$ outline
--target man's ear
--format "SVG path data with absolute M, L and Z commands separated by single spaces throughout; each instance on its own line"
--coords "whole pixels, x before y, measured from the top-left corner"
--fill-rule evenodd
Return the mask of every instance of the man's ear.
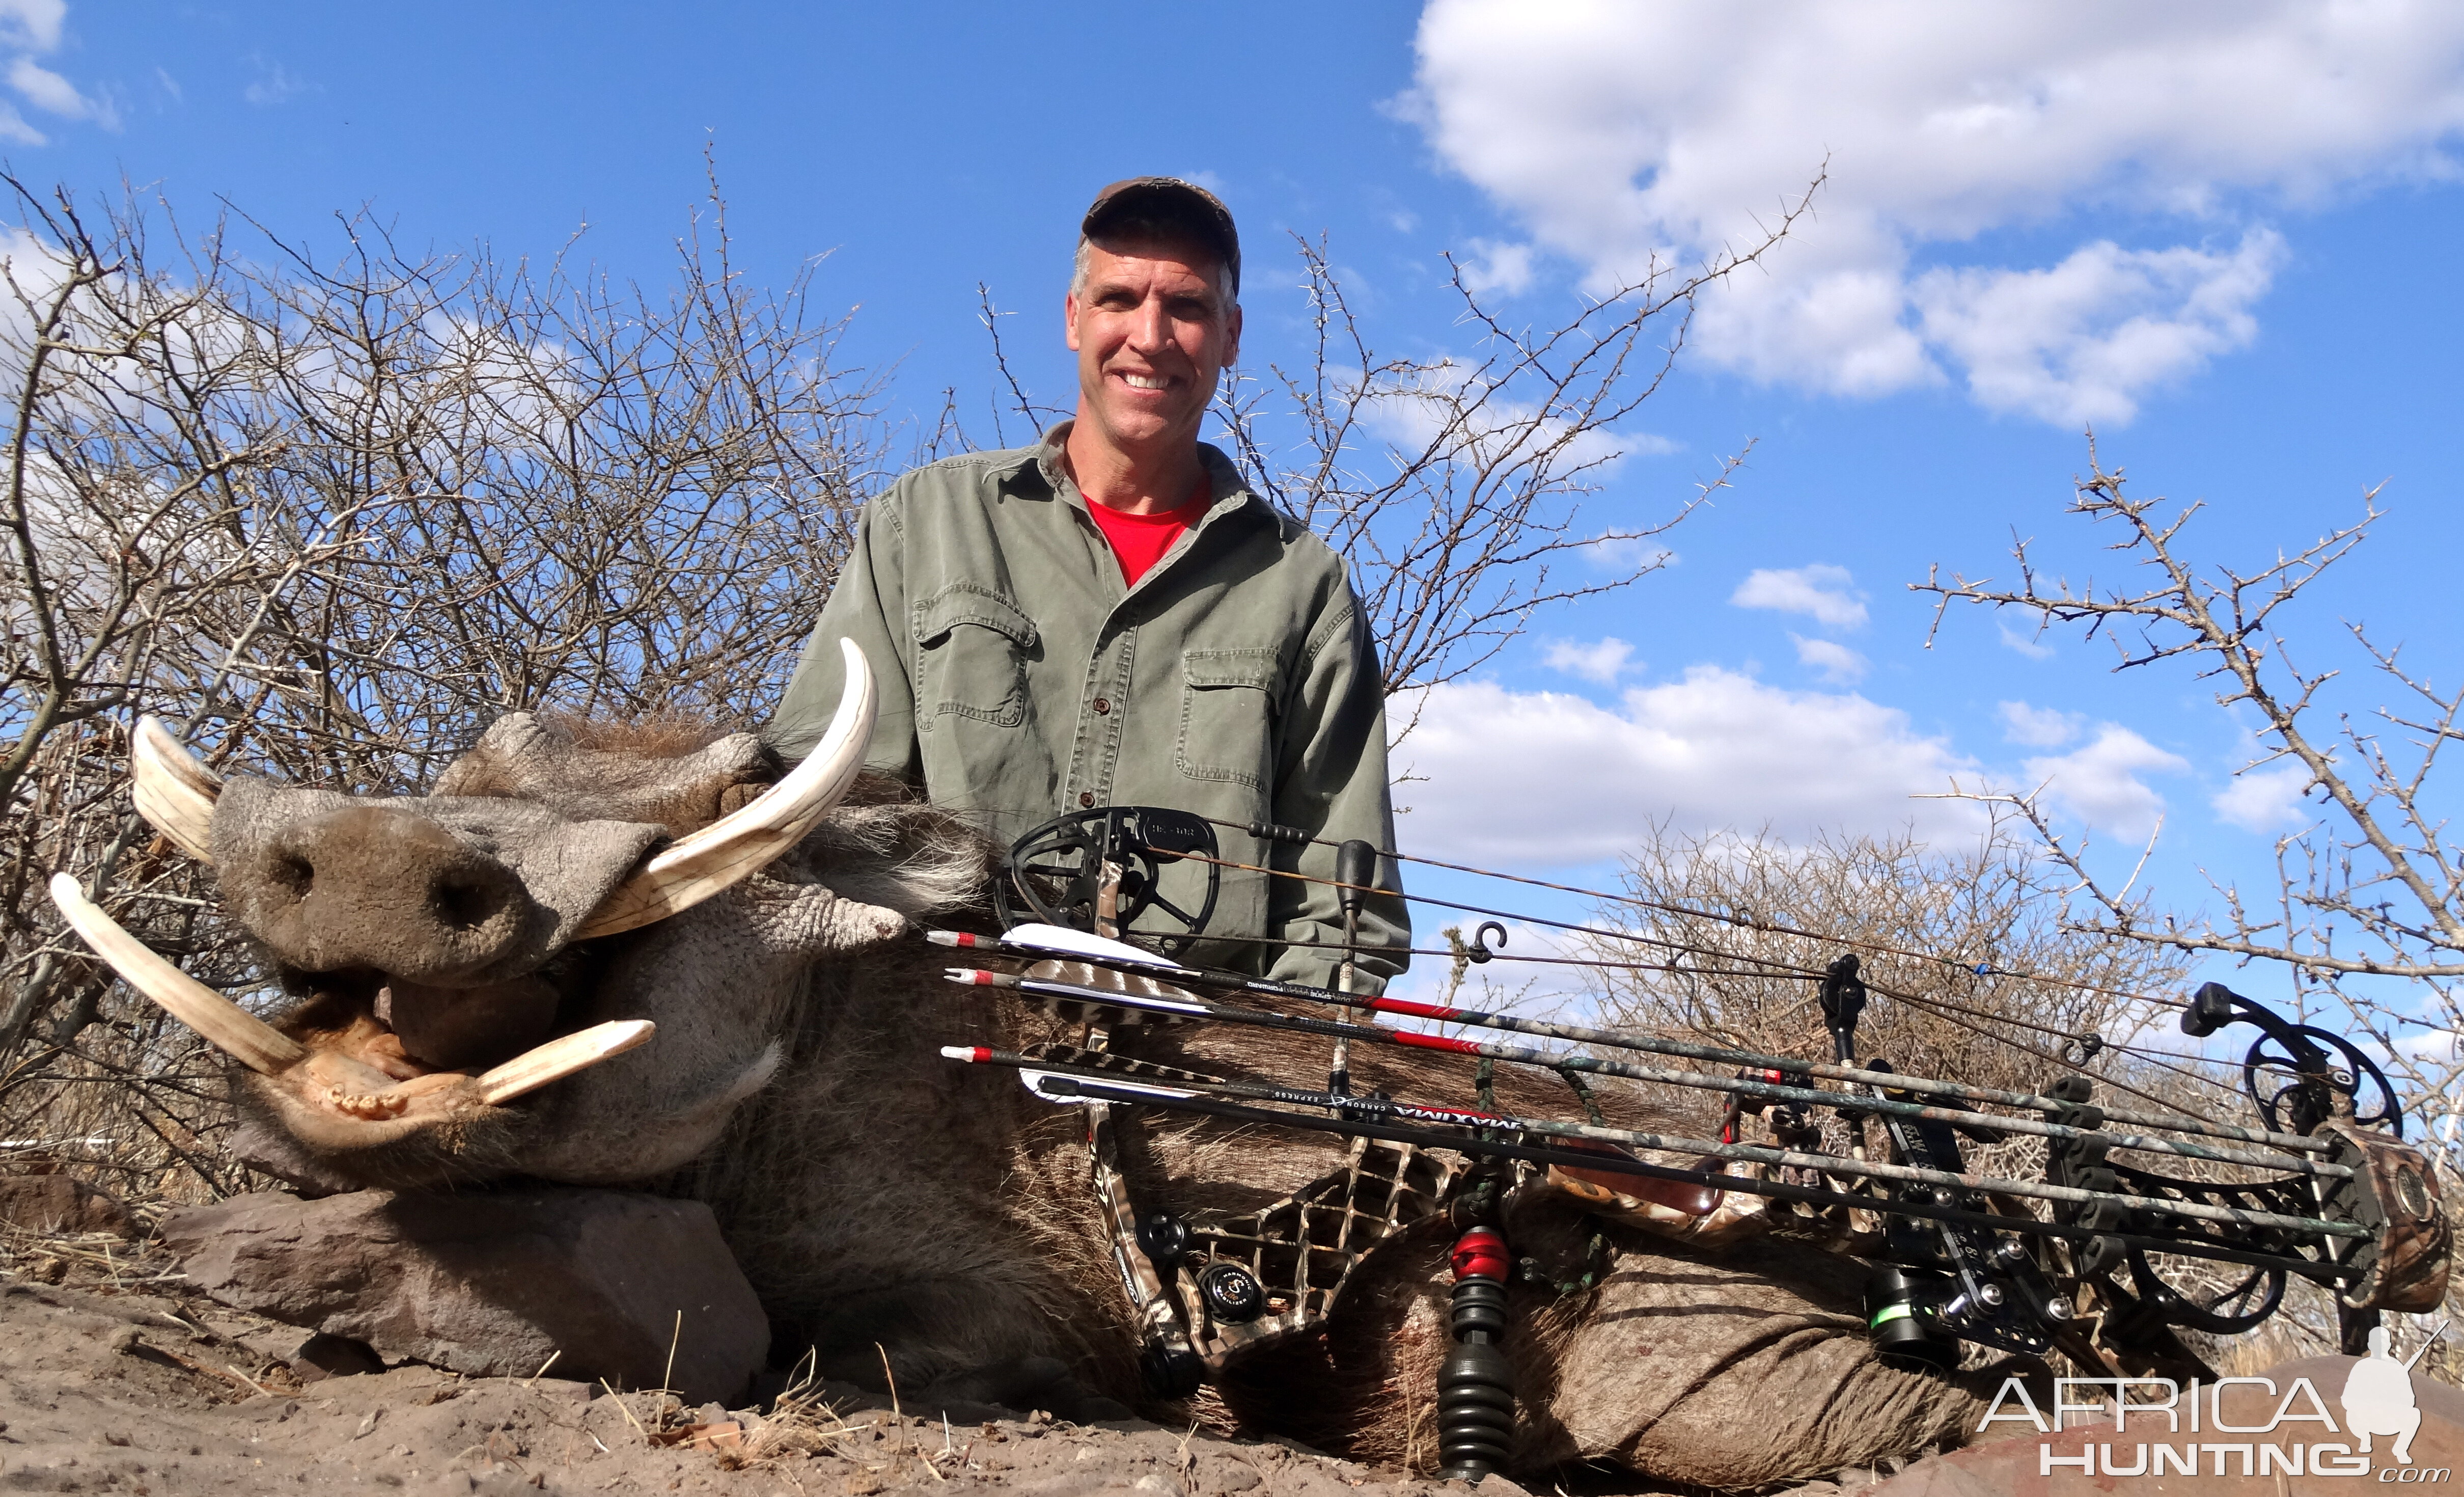
M 1243 324 L 1243 308 L 1236 302 L 1228 315 L 1226 342 L 1222 364 L 1227 367 L 1238 364 L 1241 336 Z
M 1080 305 L 1077 294 L 1073 291 L 1065 294 L 1065 344 L 1072 353 L 1080 349 L 1079 319 Z

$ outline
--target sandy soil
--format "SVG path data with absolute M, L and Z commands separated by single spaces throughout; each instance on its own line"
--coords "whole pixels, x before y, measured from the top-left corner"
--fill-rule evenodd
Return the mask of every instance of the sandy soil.
M 191 1291 L 146 1247 L 103 1235 L 34 1237 L 15 1230 L 0 1258 L 0 1492 L 259 1493 L 380 1490 L 408 1493 L 825 1493 L 833 1497 L 1002 1486 L 1032 1497 L 1391 1497 L 1469 1489 L 1334 1460 L 1287 1442 L 1224 1441 L 1134 1421 L 1083 1427 L 985 1407 L 902 1413 L 889 1398 L 836 1384 L 791 1391 L 765 1411 L 684 1408 L 665 1394 L 622 1394 L 553 1377 L 471 1379 L 418 1366 L 304 1380 L 289 1361 L 301 1333 L 222 1307 Z M 1493 1477 L 1478 1488 L 1484 1497 L 1524 1497 L 1520 1486 Z

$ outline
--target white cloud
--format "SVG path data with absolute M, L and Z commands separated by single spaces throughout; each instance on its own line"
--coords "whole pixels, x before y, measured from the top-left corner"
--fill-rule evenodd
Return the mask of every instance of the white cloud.
M 0 100 L 0 139 L 29 145 L 40 145 L 48 143 L 48 137 L 29 124 L 17 109 L 4 100 Z
M 1926 339 L 1966 367 L 1970 396 L 1987 408 L 2042 415 L 2073 426 L 2126 424 L 2137 412 L 2135 394 L 2197 371 L 2211 356 L 2249 345 L 2257 332 L 2250 308 L 2265 294 L 2285 255 L 2282 238 L 2270 230 L 2251 230 L 2230 253 L 2188 248 L 2130 253 L 2106 240 L 2084 246 L 2051 270 L 1933 270 L 1916 279 L 1911 296 Z
M 1536 244 L 1589 266 L 1594 290 L 1636 277 L 1656 255 L 1684 261 L 1759 237 L 1757 226 L 1828 164 L 1815 212 L 1776 254 L 1705 302 L 1693 341 L 1715 360 L 1763 379 L 1865 396 L 1959 378 L 1982 404 L 2061 423 L 2125 420 L 2144 394 L 2250 341 L 2250 314 L 2283 257 L 2268 230 L 2240 231 L 2254 212 L 2303 206 L 2388 179 L 2452 180 L 2460 173 L 2445 151 L 2464 126 L 2464 9 L 2437 0 L 2323 5 L 2308 0 L 2149 5 L 2114 0 L 1945 8 L 1926 0 L 1789 0 L 1749 7 L 1701 0 L 1637 6 L 1610 0 L 1430 0 L 1419 27 L 1417 84 L 1396 111 L 1420 124 L 1441 157 L 1521 218 Z M 2099 226 L 2051 265 L 1960 250 L 1994 230 L 2035 230 L 2084 211 Z M 2162 228 L 2182 225 L 2149 248 L 2108 243 L 2115 220 Z
M 314 86 L 278 62 L 259 57 L 251 57 L 259 75 L 241 91 L 246 102 L 262 108 L 277 105 L 314 90 Z
M 1866 622 L 1867 612 L 1860 596 L 1847 591 L 1853 579 L 1848 569 L 1826 563 L 1814 563 L 1797 569 L 1755 569 L 1741 583 L 1729 600 L 1733 605 L 1804 614 L 1831 627 L 1857 627 Z
M 1853 693 L 1785 691 L 1706 665 L 1671 683 L 1628 690 L 1614 710 L 1566 693 L 1517 693 L 1488 682 L 1431 689 L 1397 764 L 1427 782 L 1414 785 L 1407 835 L 1417 851 L 1484 866 L 1564 867 L 1604 859 L 1638 846 L 1658 820 L 1693 831 L 1732 828 L 1795 839 L 1821 827 L 1876 832 L 1913 826 L 1922 835 L 1970 837 L 1982 826 L 1982 813 L 1970 803 L 1910 799 L 1946 790 L 1954 773 L 1973 777 L 1976 768 L 1941 739 L 1918 736 L 1903 714 Z
M 1414 369 L 1409 380 L 1383 379 L 1373 382 L 1359 400 L 1360 422 L 1400 451 L 1398 460 L 1417 457 L 1428 449 L 1458 450 L 1484 466 L 1522 459 L 1562 441 L 1552 462 L 1558 472 L 1583 467 L 1595 481 L 1630 455 L 1661 455 L 1678 451 L 1681 445 L 1665 436 L 1598 428 L 1576 433 L 1565 418 L 1543 414 L 1543 407 L 1516 398 L 1514 383 L 1485 383 L 1478 365 L 1449 358 Z
M 1673 566 L 1680 562 L 1680 554 L 1648 537 L 1614 537 L 1604 533 L 1584 541 L 1579 549 L 1593 566 L 1609 573 L 1624 573 Z
M 67 77 L 41 65 L 34 58 L 60 46 L 66 14 L 66 0 L 0 0 L 0 55 L 6 55 L 6 84 L 25 102 L 47 113 L 73 121 L 90 121 L 109 129 L 119 128 L 119 113 L 109 99 L 81 93 Z M 47 143 L 47 137 L 29 123 L 13 104 L 0 100 L 0 139 L 33 146 Z
M 0 45 L 43 53 L 55 49 L 60 42 L 66 11 L 65 0 L 0 0 Z
M 1803 637 L 1792 634 L 1799 663 L 1820 671 L 1825 680 L 1837 684 L 1852 684 L 1862 679 L 1869 668 L 1869 661 L 1859 651 L 1832 641 Z
M 2254 832 L 2268 833 L 2293 829 L 2312 820 L 2300 798 L 2311 780 L 2307 769 L 2298 763 L 2285 763 L 2275 767 L 2243 772 L 2211 799 L 2211 805 L 2221 820 Z
M 1529 288 L 1533 278 L 1533 247 L 1528 244 L 1499 243 L 1477 237 L 1467 240 L 1467 253 L 1459 259 L 1465 287 L 1477 295 L 1498 290 L 1508 296 L 1518 296 Z
M 2072 740 L 2084 725 L 2080 715 L 2054 709 L 2035 707 L 2023 701 L 2003 701 L 1997 705 L 1997 715 L 2003 723 L 2005 740 L 2032 747 L 2057 747 Z
M 1640 664 L 1630 660 L 1633 645 L 1611 635 L 1590 644 L 1568 640 L 1551 640 L 1547 647 L 1544 661 L 1549 668 L 1606 685 L 1613 684 L 1620 673 Z
M 90 99 L 79 92 L 67 78 L 37 64 L 30 56 L 20 55 L 10 64 L 7 77 L 9 85 L 35 107 L 67 119 L 95 121 L 108 128 L 118 128 L 117 112 L 105 101 Z
M 1996 620 L 1996 627 L 2000 644 L 2031 659 L 2048 659 L 2056 653 L 2055 647 L 2043 642 L 2041 629 L 2033 633 L 2023 633 L 2013 628 L 2006 620 Z
M 2165 806 L 2161 796 L 2138 777 L 2145 772 L 2181 773 L 2189 767 L 2185 760 L 2156 746 L 2127 728 L 2109 723 L 2101 725 L 2094 740 L 2068 755 L 2029 759 L 2022 769 L 2030 785 L 2046 784 L 2049 797 L 2091 828 L 2142 838 L 2152 830 Z

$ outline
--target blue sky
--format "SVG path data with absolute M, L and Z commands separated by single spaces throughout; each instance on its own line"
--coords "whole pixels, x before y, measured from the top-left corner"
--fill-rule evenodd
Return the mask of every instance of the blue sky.
M 2105 572 L 2095 538 L 2062 517 L 2088 420 L 2141 491 L 2206 499 L 2201 553 L 2251 563 L 2357 516 L 2361 492 L 2385 480 L 2383 531 L 2293 624 L 2325 664 L 2343 617 L 2364 619 L 2451 680 L 2459 449 L 2456 137 L 2464 128 L 2464 25 L 2449 7 L 2247 4 L 1937 8 L 1906 3 L 1245 6 L 428 6 L 415 10 L 0 0 L 9 101 L 0 145 L 19 175 L 101 198 L 126 179 L 203 220 L 222 198 L 285 237 L 333 249 L 337 215 L 368 206 L 407 242 L 545 257 L 587 225 L 582 252 L 622 275 L 660 279 L 715 149 L 744 272 L 776 282 L 823 251 L 821 300 L 857 309 L 847 348 L 927 418 L 952 385 L 975 433 L 989 437 L 990 365 L 974 305 L 979 280 L 1009 309 L 1012 354 L 1048 400 L 1068 388 L 1057 311 L 1075 216 L 1097 185 L 1142 171 L 1203 175 L 1242 222 L 1252 363 L 1287 350 L 1302 313 L 1285 233 L 1324 233 L 1371 328 L 1398 352 L 1469 351 L 1443 295 L 1441 251 L 1470 255 L 1507 315 L 1543 321 L 1655 245 L 1691 255 L 1737 234 L 1829 165 L 1814 218 L 1705 316 L 1678 378 L 1641 412 L 1593 517 L 1654 517 L 1750 439 L 1754 452 L 1729 494 L 1671 535 L 1677 564 L 1624 596 L 1535 620 L 1529 638 L 1431 707 L 1400 836 L 1406 848 L 1597 880 L 1641 825 L 1957 828 L 1956 810 L 1908 798 L 1955 773 L 2014 786 L 2052 777 L 2053 804 L 2118 845 L 2165 812 L 2157 892 L 2186 908 L 2205 898 L 2199 871 L 2263 880 L 2277 795 L 2231 792 L 2247 738 L 2179 670 L 2110 674 L 2107 649 L 2058 636 L 2021 649 L 1986 615 L 1956 611 L 1928 651 L 1928 605 L 1904 590 L 1933 563 L 2003 577 L 2012 533 L 2035 536 L 2051 569 Z

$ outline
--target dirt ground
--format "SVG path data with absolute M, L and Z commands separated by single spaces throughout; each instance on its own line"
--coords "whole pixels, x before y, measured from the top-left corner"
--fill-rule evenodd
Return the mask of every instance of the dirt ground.
M 553 1377 L 472 1379 L 422 1367 L 303 1379 L 291 1364 L 302 1333 L 220 1306 L 187 1288 L 157 1253 L 110 1234 L 38 1235 L 12 1229 L 0 1258 L 0 1492 L 257 1493 L 382 1490 L 408 1493 L 808 1493 L 846 1497 L 999 1486 L 1031 1497 L 1384 1497 L 1470 1490 L 1332 1459 L 1287 1442 L 1228 1441 L 1133 1421 L 1082 1427 L 987 1407 L 903 1412 L 888 1398 L 839 1384 L 791 1389 L 765 1411 L 684 1408 L 665 1394 L 624 1393 Z M 1481 1497 L 1525 1497 L 1515 1484 L 1494 1477 L 1480 1485 Z

